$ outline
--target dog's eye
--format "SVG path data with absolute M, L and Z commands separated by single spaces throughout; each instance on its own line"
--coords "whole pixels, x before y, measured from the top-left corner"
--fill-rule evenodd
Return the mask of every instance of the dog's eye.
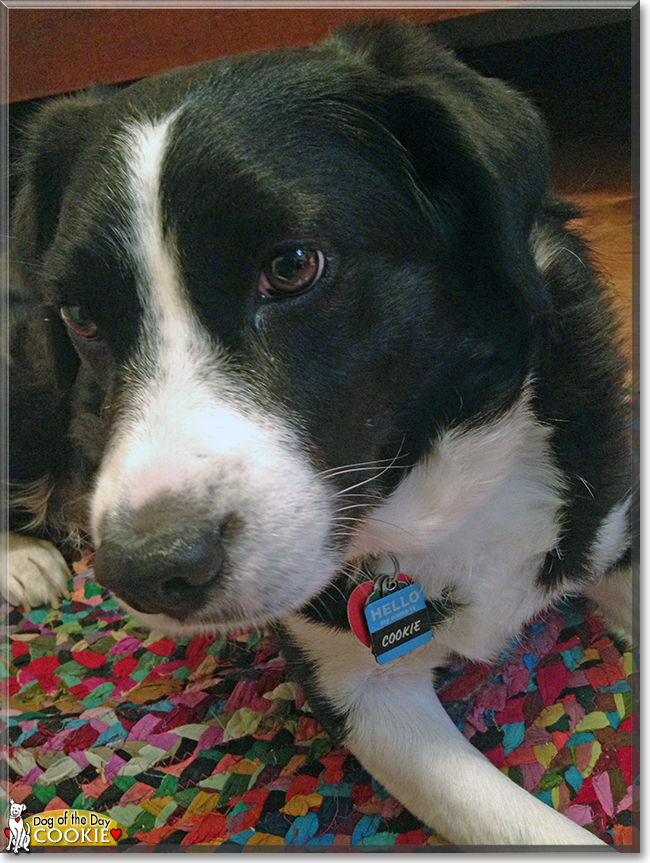
M 258 283 L 258 292 L 264 297 L 273 297 L 285 294 L 296 294 L 314 285 L 321 277 L 324 271 L 326 262 L 325 254 L 321 250 L 307 249 L 294 249 L 276 256 L 262 269 Z
M 92 339 L 97 337 L 99 333 L 99 328 L 95 322 L 89 317 L 83 306 L 63 305 L 60 309 L 61 318 L 68 328 L 76 335 L 85 339 Z

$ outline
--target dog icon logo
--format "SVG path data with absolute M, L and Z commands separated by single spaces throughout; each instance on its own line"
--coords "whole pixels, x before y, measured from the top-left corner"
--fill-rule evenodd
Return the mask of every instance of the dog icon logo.
M 22 816 L 23 812 L 26 808 L 25 804 L 16 803 L 10 799 L 9 823 L 5 831 L 9 841 L 5 850 L 12 851 L 17 854 L 22 850 L 29 851 L 29 846 L 31 838 L 31 830 L 29 825 L 24 823 Z

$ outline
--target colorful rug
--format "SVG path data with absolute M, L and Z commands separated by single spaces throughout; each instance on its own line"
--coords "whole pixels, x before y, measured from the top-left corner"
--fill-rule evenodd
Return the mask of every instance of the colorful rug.
M 88 569 L 71 580 L 72 598 L 56 610 L 36 609 L 28 612 L 7 607 L 8 632 L 2 673 L 9 704 L 4 751 L 9 770 L 2 783 L 9 797 L 26 805 L 25 815 L 70 808 L 106 813 L 124 828 L 118 848 L 235 845 L 321 846 L 323 851 L 338 846 L 420 846 L 444 844 L 444 840 L 406 811 L 342 748 L 335 746 L 313 717 L 298 687 L 285 679 L 285 664 L 273 639 L 262 631 L 173 641 L 145 631 L 93 582 Z M 460 664 L 447 670 L 440 696 L 462 733 L 511 779 L 608 842 L 632 850 L 637 846 L 635 822 L 637 769 L 633 745 L 636 727 L 635 660 L 630 652 L 621 652 L 588 606 L 574 602 L 536 619 L 526 636 L 494 665 Z

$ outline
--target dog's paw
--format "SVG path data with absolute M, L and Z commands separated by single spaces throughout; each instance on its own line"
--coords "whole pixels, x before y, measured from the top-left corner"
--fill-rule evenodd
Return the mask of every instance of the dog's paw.
M 5 595 L 11 605 L 29 610 L 33 607 L 44 605 L 58 607 L 62 598 L 71 598 L 68 589 L 69 569 L 63 557 L 53 544 L 47 541 L 10 533 L 7 537 L 7 576 Z

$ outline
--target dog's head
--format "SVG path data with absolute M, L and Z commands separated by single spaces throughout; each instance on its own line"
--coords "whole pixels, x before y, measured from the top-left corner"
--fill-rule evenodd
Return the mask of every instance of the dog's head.
M 240 56 L 160 75 L 100 100 L 87 97 L 54 103 L 41 114 L 30 132 L 15 220 L 16 259 L 31 262 L 22 276 L 37 301 L 57 310 L 55 327 L 66 329 L 76 355 L 61 393 L 90 393 L 99 419 L 101 441 L 93 441 L 98 468 L 90 509 L 98 578 L 159 629 L 233 626 L 274 619 L 300 607 L 324 588 L 354 551 L 353 536 L 373 505 L 383 498 L 446 426 L 507 408 L 521 389 L 545 303 L 527 240 L 545 187 L 545 136 L 535 112 L 523 97 L 468 70 L 417 28 L 391 24 L 345 31 L 317 47 Z
M 10 817 L 17 820 L 17 819 L 21 818 L 22 814 L 25 810 L 27 808 L 25 804 L 17 803 L 10 799 Z

